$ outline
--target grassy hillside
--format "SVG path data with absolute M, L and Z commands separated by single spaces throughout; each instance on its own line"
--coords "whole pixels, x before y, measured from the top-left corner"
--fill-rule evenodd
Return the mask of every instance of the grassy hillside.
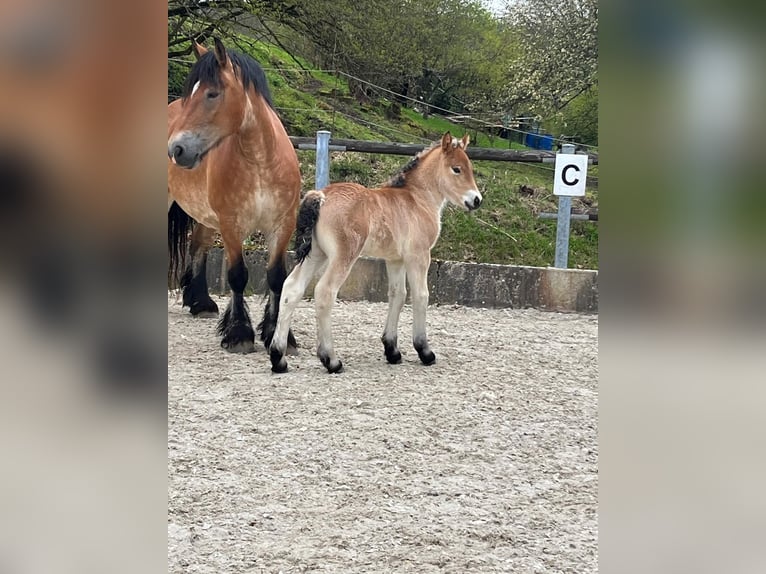
M 539 220 L 536 213 L 556 211 L 556 198 L 552 195 L 553 173 L 552 165 L 477 161 L 474 165 L 477 181 L 486 201 L 476 212 L 466 213 L 454 208 L 445 210 L 441 237 L 433 252 L 434 258 L 508 264 L 546 266 L 553 264 L 555 244 L 555 220 Z M 313 136 L 318 129 L 329 129 L 334 137 L 371 140 L 427 143 L 436 140 L 447 130 L 462 136 L 466 127 L 452 123 L 443 117 L 431 115 L 426 119 L 416 110 L 401 106 L 380 94 L 360 100 L 352 95 L 345 77 L 314 70 L 311 63 L 293 57 L 277 47 L 256 42 L 243 47 L 263 65 L 269 80 L 275 105 L 290 135 Z M 332 156 L 330 180 L 354 181 L 370 187 L 382 183 L 408 161 L 407 157 L 335 152 Z M 598 267 L 598 223 L 573 221 L 571 230 L 569 267 L 594 269 Z M 483 147 L 524 148 L 519 145 L 469 128 L 473 144 Z M 304 178 L 304 190 L 314 187 L 314 153 L 300 151 L 299 157 Z M 597 207 L 598 166 L 591 166 L 588 175 L 587 205 Z M 586 207 L 579 199 L 573 199 L 574 207 Z

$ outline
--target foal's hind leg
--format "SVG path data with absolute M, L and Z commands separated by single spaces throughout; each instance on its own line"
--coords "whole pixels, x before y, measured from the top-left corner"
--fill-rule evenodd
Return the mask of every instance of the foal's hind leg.
M 398 348 L 398 325 L 400 314 L 405 302 L 406 296 L 406 281 L 405 268 L 402 261 L 386 261 L 386 266 L 388 278 L 388 294 L 389 306 L 387 320 L 384 332 L 381 338 L 384 346 L 384 350 L 387 361 L 391 364 L 397 364 L 401 362 L 401 353 Z
M 426 313 L 429 295 L 427 276 L 430 263 L 430 253 L 425 256 L 415 257 L 406 262 L 407 276 L 410 286 L 413 311 L 413 344 L 423 365 L 432 365 L 436 360 L 435 354 L 431 350 L 427 340 L 426 327 Z
M 317 270 L 326 258 L 316 247 L 305 260 L 297 265 L 284 282 L 280 303 L 279 313 L 273 338 L 270 347 L 270 357 L 272 364 L 272 372 L 281 373 L 287 371 L 287 363 L 284 357 L 288 346 L 289 330 L 294 312 L 297 305 L 301 300 L 309 283 Z
M 342 372 L 343 368 L 342 362 L 338 359 L 334 351 L 332 337 L 332 323 L 331 314 L 339 289 L 345 281 L 356 259 L 355 257 L 349 261 L 342 261 L 338 259 L 331 261 L 314 290 L 318 336 L 317 356 L 330 374 Z
M 206 267 L 208 252 L 215 236 L 215 230 L 198 223 L 192 232 L 189 263 L 180 281 L 180 285 L 183 290 L 183 306 L 189 306 L 191 315 L 202 317 L 212 317 L 218 315 L 218 306 L 209 295 L 206 274 Z
M 295 221 L 290 219 L 289 223 L 284 224 L 271 234 L 269 240 L 269 260 L 267 266 L 267 281 L 269 288 L 269 296 L 264 311 L 263 321 L 258 325 L 261 339 L 266 349 L 270 348 L 278 319 L 283 285 L 287 276 L 285 261 L 286 249 L 295 228 Z M 297 354 L 297 345 L 293 333 L 289 330 L 287 336 L 287 354 L 293 355 Z
M 222 337 L 221 346 L 230 352 L 243 353 L 249 353 L 255 350 L 254 342 L 255 336 L 244 299 L 244 292 L 248 279 L 248 271 L 243 260 L 241 240 L 236 233 L 221 230 L 228 263 L 227 279 L 231 289 L 231 299 L 229 304 L 218 324 L 218 332 Z

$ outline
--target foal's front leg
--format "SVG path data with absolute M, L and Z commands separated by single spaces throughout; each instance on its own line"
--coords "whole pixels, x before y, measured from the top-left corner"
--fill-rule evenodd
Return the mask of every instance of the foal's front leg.
M 435 354 L 431 350 L 427 340 L 426 327 L 426 313 L 429 296 L 427 277 L 430 261 L 430 252 L 423 256 L 414 257 L 406 262 L 407 276 L 410 285 L 413 311 L 413 345 L 418 354 L 421 361 L 424 365 L 432 365 L 436 360 Z

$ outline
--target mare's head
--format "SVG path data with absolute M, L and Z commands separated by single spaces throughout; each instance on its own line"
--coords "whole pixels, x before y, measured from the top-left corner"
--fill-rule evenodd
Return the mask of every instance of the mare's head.
M 221 41 L 216 38 L 214 51 L 209 51 L 195 42 L 194 49 L 197 60 L 185 82 L 181 111 L 171 127 L 168 143 L 168 155 L 173 162 L 182 167 L 191 169 L 197 166 L 208 152 L 225 138 L 239 131 L 245 121 L 248 108 L 259 105 L 267 105 L 273 107 L 265 75 L 255 60 L 241 53 L 226 50 Z M 248 96 L 248 91 L 251 87 L 264 98 L 252 100 Z
M 448 131 L 442 138 L 440 143 L 420 153 L 395 177 L 388 184 L 394 187 L 402 187 L 407 184 L 417 185 L 436 190 L 444 199 L 457 206 L 469 211 L 478 208 L 483 200 L 474 178 L 472 164 L 465 151 L 470 140 L 467 134 L 461 139 L 454 138 Z

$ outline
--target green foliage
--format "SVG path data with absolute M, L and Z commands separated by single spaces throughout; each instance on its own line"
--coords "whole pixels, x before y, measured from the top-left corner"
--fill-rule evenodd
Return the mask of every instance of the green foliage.
M 598 145 L 598 86 L 594 85 L 590 88 L 575 98 L 557 115 L 556 120 L 552 123 L 551 132 L 558 134 L 563 134 L 572 137 L 575 141 L 590 145 Z

